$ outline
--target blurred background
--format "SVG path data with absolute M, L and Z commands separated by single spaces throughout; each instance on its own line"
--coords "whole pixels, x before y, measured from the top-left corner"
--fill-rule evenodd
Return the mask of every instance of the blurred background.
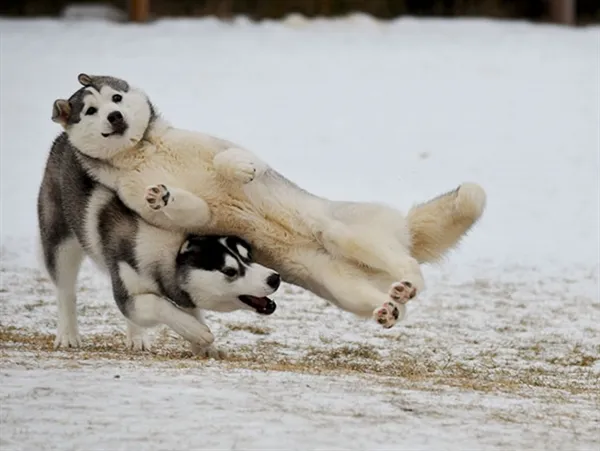
M 11 16 L 53 16 L 79 14 L 78 6 L 96 7 L 96 11 L 108 12 L 114 19 L 142 21 L 169 16 L 189 17 L 212 16 L 223 18 L 244 15 L 256 20 L 281 18 L 292 13 L 297 13 L 309 17 L 328 17 L 360 12 L 379 18 L 395 18 L 403 15 L 447 17 L 482 17 L 531 20 L 573 24 L 600 23 L 600 1 L 596 0 L 274 0 L 115 0 L 102 2 L 63 0 L 3 0 L 0 7 L 0 15 Z

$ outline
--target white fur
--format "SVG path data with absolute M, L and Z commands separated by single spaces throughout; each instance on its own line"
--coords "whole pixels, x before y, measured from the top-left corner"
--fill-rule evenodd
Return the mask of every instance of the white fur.
M 127 326 L 126 347 L 134 351 L 150 351 L 152 347 L 152 342 L 150 338 L 146 333 L 146 329 L 135 324 L 128 320 L 127 321 Z
M 98 130 L 93 143 L 83 142 L 79 149 L 83 152 L 106 160 L 115 168 L 92 171 L 101 182 L 115 189 L 123 202 L 150 223 L 168 230 L 190 230 L 199 233 L 234 234 L 247 239 L 256 250 L 257 261 L 278 271 L 286 281 L 303 287 L 347 310 L 361 316 L 373 316 L 385 327 L 391 327 L 397 320 L 382 320 L 382 308 L 397 307 L 401 317 L 404 308 L 388 295 L 395 282 L 410 282 L 418 294 L 425 286 L 418 261 L 411 254 L 412 231 L 401 213 L 387 206 L 371 203 L 335 202 L 308 193 L 287 180 L 249 151 L 231 143 L 204 134 L 174 128 L 160 119 L 150 128 L 145 139 L 134 146 L 124 146 L 118 154 L 111 148 L 102 155 L 97 152 L 104 142 Z M 163 208 L 151 209 L 146 199 L 147 187 L 158 184 L 165 185 L 171 193 L 185 193 L 187 214 L 181 206 L 175 219 L 167 204 Z M 187 215 L 193 217 L 200 212 L 192 206 L 208 204 L 211 219 L 206 223 L 182 220 Z M 136 130 L 148 125 L 144 114 L 129 119 L 137 121 Z M 136 97 L 140 110 L 147 102 L 145 98 Z M 455 244 L 455 240 L 444 248 L 437 246 L 438 254 Z M 459 238 L 465 232 L 461 224 Z M 206 218 L 203 210 L 199 217 Z
M 191 350 L 193 354 L 199 356 L 207 358 L 219 359 L 223 359 L 227 355 L 225 351 L 215 346 L 214 343 L 207 346 L 204 346 L 193 343 L 191 343 Z M 197 308 L 192 311 L 191 313 L 200 323 L 205 324 L 204 314 L 203 314 L 202 310 Z
M 247 259 L 249 256 L 247 251 L 246 248 L 240 245 L 237 245 L 237 249 L 238 255 L 239 253 L 241 257 Z
M 99 92 L 90 87 L 86 88 L 87 94 L 84 99 L 84 107 L 81 113 L 80 122 L 69 129 L 69 138 L 75 147 L 86 150 L 86 154 L 95 158 L 104 158 L 108 155 L 113 156 L 124 149 L 133 145 L 141 140 L 147 127 L 143 125 L 149 121 L 151 113 L 150 107 L 144 93 L 132 87 L 128 92 L 116 91 L 108 86 L 103 86 Z M 102 137 L 101 133 L 110 133 L 112 129 L 107 117 L 112 111 L 120 111 L 129 127 L 124 136 L 111 136 L 107 138 Z M 120 94 L 123 99 L 118 103 L 113 102 L 112 98 L 113 94 Z M 84 114 L 90 106 L 96 108 L 97 112 L 92 115 Z
M 276 272 L 256 263 L 252 263 L 246 267 L 244 276 L 230 280 L 223 274 L 217 271 L 209 272 L 201 270 L 191 270 L 187 280 L 182 283 L 182 287 L 190 294 L 195 305 L 202 309 L 223 312 L 228 312 L 240 309 L 253 310 L 237 298 L 241 295 L 249 295 L 257 297 L 263 297 L 271 295 L 275 290 L 268 285 L 267 278 Z M 238 267 L 237 260 L 229 256 L 225 258 L 227 266 Z
M 199 322 L 195 317 L 176 306 L 166 299 L 160 297 L 152 293 L 157 291 L 156 283 L 150 279 L 142 277 L 131 266 L 124 262 L 119 262 L 119 274 L 132 299 L 128 307 L 129 318 L 134 325 L 145 328 L 165 324 L 187 340 L 198 345 L 207 346 L 214 342 L 214 337 L 206 325 Z
M 78 242 L 73 238 L 62 243 L 56 253 L 56 285 L 58 308 L 58 322 L 57 333 L 54 344 L 54 348 L 65 347 L 79 347 L 81 344 L 78 328 L 76 305 L 76 281 L 84 254 L 82 249 Z
M 88 249 L 88 254 L 101 270 L 106 271 L 106 263 L 103 256 L 101 239 L 98 227 L 98 215 L 107 204 L 112 201 L 114 197 L 114 193 L 107 189 L 99 188 L 93 191 L 88 201 L 85 213 L 84 230 L 87 239 Z

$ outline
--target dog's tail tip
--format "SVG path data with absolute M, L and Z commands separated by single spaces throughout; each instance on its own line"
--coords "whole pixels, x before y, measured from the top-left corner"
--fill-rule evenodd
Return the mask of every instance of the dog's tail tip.
M 456 201 L 460 211 L 465 215 L 470 216 L 474 219 L 478 219 L 483 213 L 485 209 L 487 201 L 487 194 L 481 185 L 471 182 L 464 182 L 457 189 L 457 196 Z
M 481 217 L 486 207 L 487 197 L 485 190 L 478 184 L 470 182 L 465 182 L 453 190 L 414 207 L 408 212 L 407 220 L 411 236 L 411 255 L 421 263 L 440 261 L 449 250 L 456 247 L 470 229 Z

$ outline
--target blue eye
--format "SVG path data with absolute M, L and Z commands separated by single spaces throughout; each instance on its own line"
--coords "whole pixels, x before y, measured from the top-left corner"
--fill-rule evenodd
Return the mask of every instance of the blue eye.
M 91 107 L 86 110 L 85 115 L 94 115 L 97 111 L 98 110 L 94 107 Z

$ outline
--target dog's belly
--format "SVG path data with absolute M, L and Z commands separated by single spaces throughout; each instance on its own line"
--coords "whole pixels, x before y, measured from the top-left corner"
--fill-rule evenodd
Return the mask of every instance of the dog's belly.
M 314 227 L 310 215 L 318 210 L 318 206 L 311 205 L 316 202 L 303 194 L 294 192 L 294 188 L 278 182 L 268 175 L 244 185 L 225 180 L 218 175 L 210 165 L 194 165 L 194 170 L 181 168 L 185 173 L 178 184 L 175 180 L 173 185 L 189 191 L 205 200 L 210 208 L 212 217 L 210 222 L 202 227 L 199 233 L 227 234 L 237 235 L 247 240 L 255 247 L 263 249 L 269 254 L 268 249 L 273 249 L 276 255 L 287 249 L 315 244 Z

